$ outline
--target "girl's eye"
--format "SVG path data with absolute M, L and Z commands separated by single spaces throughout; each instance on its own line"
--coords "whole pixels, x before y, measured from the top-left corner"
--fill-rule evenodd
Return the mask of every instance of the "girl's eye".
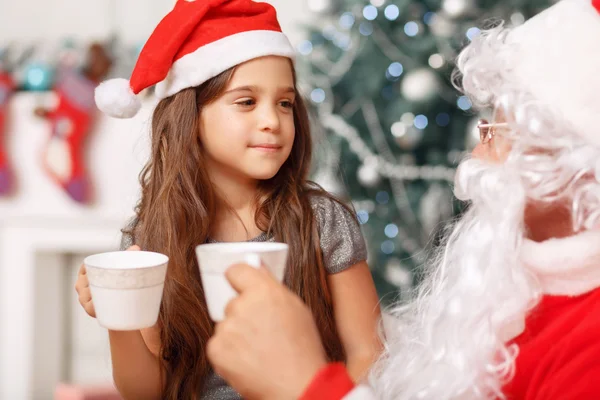
M 255 104 L 255 100 L 253 99 L 248 99 L 236 103 L 237 105 L 242 106 L 248 107 L 253 105 Z
M 283 101 L 280 103 L 283 107 L 288 108 L 293 108 L 294 104 L 290 101 Z

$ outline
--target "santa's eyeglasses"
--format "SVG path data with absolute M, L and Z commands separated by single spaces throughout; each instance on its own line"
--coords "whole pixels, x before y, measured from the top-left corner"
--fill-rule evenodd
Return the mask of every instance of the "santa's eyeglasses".
M 480 141 L 483 145 L 489 143 L 496 134 L 498 128 L 506 128 L 509 126 L 507 122 L 499 123 L 491 123 L 485 119 L 481 119 L 478 121 L 477 128 L 479 129 Z

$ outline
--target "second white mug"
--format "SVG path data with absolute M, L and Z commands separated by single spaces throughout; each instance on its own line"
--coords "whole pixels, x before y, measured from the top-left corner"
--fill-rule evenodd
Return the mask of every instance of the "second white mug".
M 245 263 L 257 268 L 264 265 L 279 282 L 283 282 L 287 261 L 288 245 L 283 243 L 265 242 L 244 242 L 242 243 L 226 243 L 204 244 L 196 247 L 196 253 L 209 314 L 213 321 L 218 322 L 223 320 L 225 307 L 237 294 L 225 277 L 225 271 L 234 264 Z

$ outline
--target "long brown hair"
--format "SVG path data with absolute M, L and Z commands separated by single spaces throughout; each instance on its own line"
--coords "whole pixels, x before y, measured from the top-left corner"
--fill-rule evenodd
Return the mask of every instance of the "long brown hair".
M 153 114 L 152 122 L 151 155 L 140 176 L 142 195 L 136 208 L 137 222 L 128 232 L 142 249 L 164 253 L 170 257 L 159 319 L 161 334 L 161 357 L 166 373 L 165 399 L 194 399 L 201 392 L 207 376 L 211 370 L 205 355 L 205 346 L 213 332 L 213 324 L 208 315 L 198 267 L 194 251 L 196 245 L 206 242 L 209 237 L 218 199 L 207 174 L 204 150 L 198 134 L 200 114 L 204 106 L 217 99 L 224 91 L 235 70 L 230 69 L 196 88 L 189 88 L 159 102 Z M 301 97 L 297 95 L 294 105 L 295 138 L 291 154 L 274 178 L 260 183 L 257 199 L 256 225 L 276 240 L 290 244 L 290 250 L 285 282 L 311 309 L 318 325 L 329 359 L 336 361 L 345 361 L 345 354 L 335 324 L 331 297 L 327 283 L 327 276 L 320 247 L 317 223 L 309 200 L 313 195 L 330 196 L 308 180 L 312 146 L 308 113 Z

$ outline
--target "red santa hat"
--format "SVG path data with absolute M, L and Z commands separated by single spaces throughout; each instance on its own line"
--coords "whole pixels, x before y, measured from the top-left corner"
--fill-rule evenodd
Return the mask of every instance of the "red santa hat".
M 599 126 L 600 104 L 600 0 L 562 0 L 531 19 L 511 32 L 507 38 L 507 44 L 512 47 L 510 65 L 519 85 L 573 126 L 576 132 L 594 144 L 600 146 L 600 130 Z
M 293 58 L 294 50 L 288 39 L 282 32 L 278 22 L 275 9 L 267 3 L 257 3 L 250 0 L 178 0 L 173 10 L 159 23 L 142 50 L 129 81 L 125 79 L 113 79 L 100 84 L 96 90 L 95 99 L 99 109 L 111 116 L 121 118 L 131 118 L 139 111 L 141 104 L 137 96 L 142 90 L 156 84 L 156 96 L 161 99 L 171 96 L 186 88 L 198 86 L 230 68 L 247 61 L 260 57 L 273 55 Z

